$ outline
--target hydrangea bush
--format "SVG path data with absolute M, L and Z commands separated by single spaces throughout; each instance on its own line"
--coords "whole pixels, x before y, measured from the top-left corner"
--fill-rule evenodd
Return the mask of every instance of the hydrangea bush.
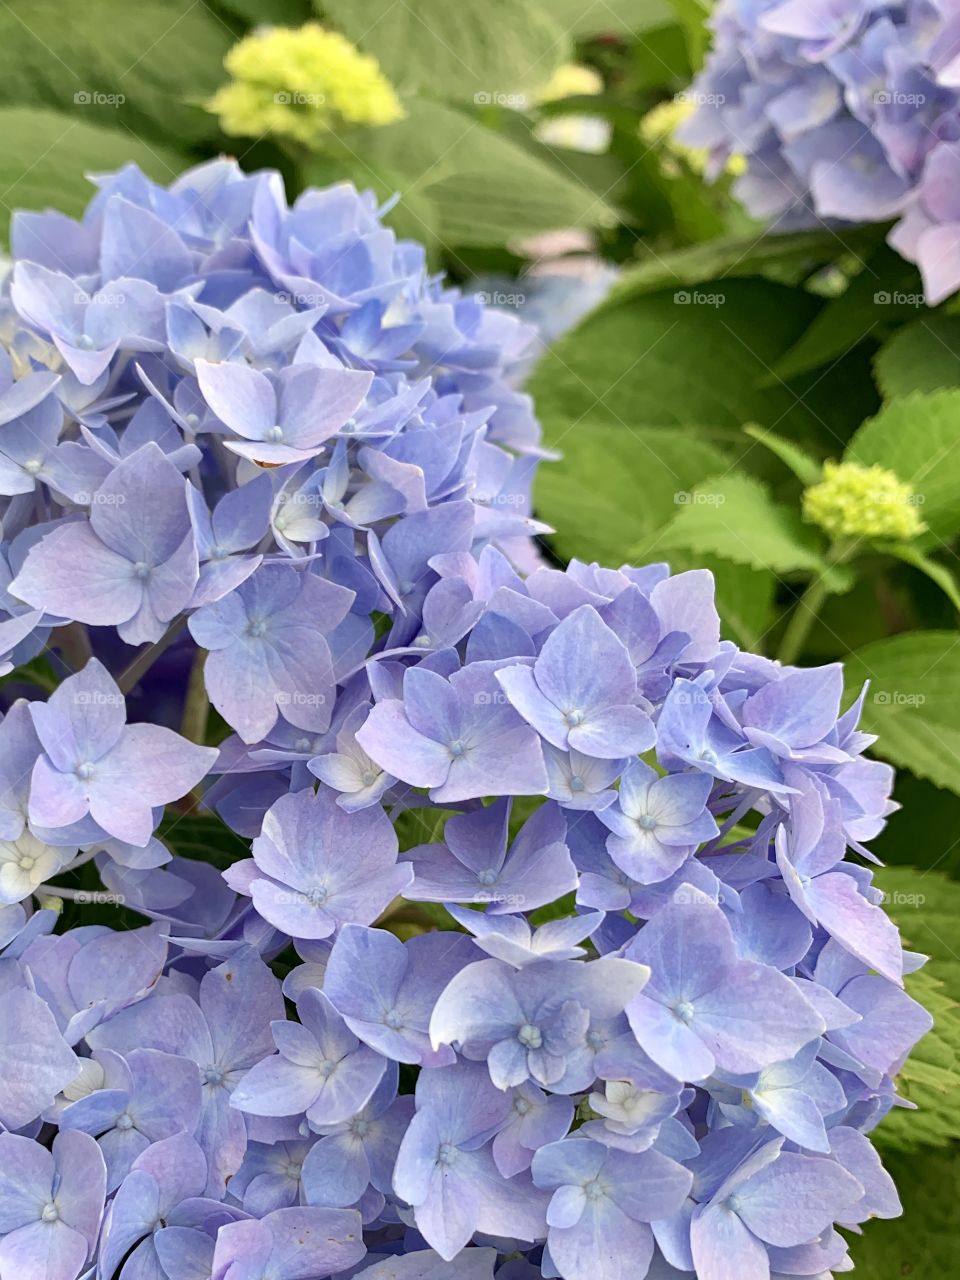
M 722 171 L 733 154 L 746 160 L 746 170 L 735 190 L 753 215 L 789 226 L 808 226 L 823 218 L 857 223 L 900 219 L 889 238 L 898 251 L 921 268 L 929 302 L 938 303 L 960 288 L 960 205 L 956 177 L 960 154 L 960 6 L 953 0 L 720 0 L 711 19 L 716 45 L 689 98 L 700 105 L 679 135 L 688 142 L 711 150 L 713 174 Z
M 897 1101 L 895 1074 L 931 1020 L 902 987 L 922 958 L 904 951 L 872 883 L 870 844 L 890 811 L 891 768 L 866 758 L 859 701 L 842 711 L 842 669 L 786 667 L 722 641 L 710 572 L 543 562 L 529 488 L 542 451 L 531 402 L 510 384 L 531 332 L 427 275 L 421 250 L 383 228 L 374 200 L 348 186 L 306 192 L 289 208 L 278 176 L 217 161 L 160 189 L 132 167 L 100 179 L 85 219 L 19 213 L 2 307 L 0 386 L 5 717 L 0 725 L 0 1274 L 24 1280 L 294 1280 L 363 1274 L 373 1280 L 581 1280 L 817 1276 L 849 1265 L 842 1228 L 900 1212 L 896 1192 L 866 1136 Z M 200 805 L 230 865 L 177 853 L 178 826 Z M 79 868 L 95 871 L 126 928 L 85 922 Z

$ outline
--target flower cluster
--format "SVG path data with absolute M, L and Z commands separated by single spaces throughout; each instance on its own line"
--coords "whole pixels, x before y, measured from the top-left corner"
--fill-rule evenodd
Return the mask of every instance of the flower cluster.
M 953 0 L 899 0 L 898 4 L 852 0 L 721 0 L 713 14 L 714 49 L 691 94 L 699 110 L 679 131 L 684 142 L 710 149 L 713 173 L 722 170 L 731 155 L 745 156 L 748 165 L 735 190 L 755 217 L 789 226 L 808 226 L 818 218 L 859 223 L 900 218 L 889 239 L 893 246 L 922 270 L 929 303 L 936 304 L 960 288 L 960 198 L 955 177 L 960 156 L 960 14 Z
M 0 313 L 0 465 L 4 540 L 0 638 L 8 672 L 0 744 L 0 1272 L 31 1280 L 287 1280 L 360 1273 L 372 1280 L 579 1280 L 815 1276 L 849 1265 L 842 1228 L 900 1212 L 896 1193 L 866 1135 L 898 1101 L 894 1077 L 930 1018 L 902 987 L 921 958 L 905 952 L 874 888 L 867 845 L 891 812 L 889 766 L 865 758 L 859 701 L 841 713 L 841 668 L 787 668 L 722 641 L 709 572 L 543 564 L 536 555 L 529 486 L 542 449 L 531 405 L 510 380 L 531 336 L 524 326 L 430 279 L 417 246 L 396 242 L 369 199 L 347 186 L 306 193 L 289 209 L 276 175 L 245 176 L 222 160 L 158 189 L 133 168 L 104 178 L 82 223 L 51 213 L 15 217 L 15 262 Z M 160 822 L 166 805 L 181 815 L 199 804 L 236 853 L 226 870 L 171 850 Z M 57 928 L 60 911 L 93 870 L 126 926 Z M 206 733 L 207 697 L 227 727 Z
M 908 540 L 918 536 L 926 528 L 918 512 L 919 499 L 910 486 L 899 479 L 895 473 L 878 465 L 866 466 L 853 462 L 828 462 L 824 462 L 822 479 L 805 490 L 803 497 L 803 511 L 805 519 L 817 524 L 835 539 L 866 538 Z
M 219 116 L 225 133 L 257 138 L 268 132 L 310 146 L 318 145 L 338 126 L 391 124 L 406 114 L 375 58 L 360 53 L 344 36 L 310 21 L 298 29 L 280 27 L 257 30 L 237 43 L 226 56 L 225 67 L 232 77 L 207 104 L 209 110 Z

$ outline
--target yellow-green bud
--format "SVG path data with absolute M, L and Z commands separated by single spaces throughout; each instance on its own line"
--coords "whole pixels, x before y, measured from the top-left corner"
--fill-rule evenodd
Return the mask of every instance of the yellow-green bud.
M 257 30 L 232 47 L 224 62 L 233 79 L 216 93 L 206 106 L 220 117 L 222 129 L 232 135 L 257 137 L 267 133 L 288 137 L 309 146 L 321 143 L 326 135 L 340 126 L 372 126 L 390 124 L 406 115 L 399 99 L 374 58 L 361 53 L 344 36 L 310 21 L 298 29 L 277 27 Z
M 894 472 L 878 465 L 866 466 L 853 462 L 828 462 L 824 464 L 822 480 L 805 491 L 802 504 L 804 518 L 818 525 L 835 540 L 847 538 L 904 541 L 915 537 L 926 528 L 918 513 L 919 500 L 910 485 L 900 480 Z

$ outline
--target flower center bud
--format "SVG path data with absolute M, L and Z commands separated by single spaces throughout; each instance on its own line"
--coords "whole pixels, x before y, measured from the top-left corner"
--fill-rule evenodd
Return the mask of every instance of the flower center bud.
M 129 1113 L 125 1112 L 119 1116 L 116 1122 L 116 1128 L 126 1131 L 133 1128 L 133 1121 Z
M 655 830 L 658 824 L 655 818 L 648 814 L 644 814 L 636 818 L 637 825 L 643 830 L 650 831 Z
M 52 1200 L 43 1207 L 41 1214 L 41 1220 L 46 1223 L 52 1223 L 58 1221 L 60 1217 L 60 1213 L 56 1204 Z
M 692 1019 L 694 1015 L 694 1007 L 690 1002 L 684 1001 L 674 1006 L 674 1013 L 678 1020 L 684 1023 L 689 1023 Z
M 283 430 L 279 425 L 275 425 L 268 430 L 266 434 L 267 441 L 275 443 L 283 442 Z
M 821 481 L 805 490 L 802 501 L 804 519 L 818 525 L 834 538 L 872 538 L 902 541 L 914 538 L 926 528 L 918 513 L 919 499 L 911 487 L 890 470 L 877 465 L 867 467 L 855 462 L 828 462 L 824 464 Z
M 524 1023 L 520 1028 L 517 1034 L 518 1040 L 529 1049 L 539 1049 L 543 1043 L 541 1030 L 538 1026 L 528 1023 Z
M 94 773 L 94 767 L 92 763 L 88 762 L 82 762 L 75 767 L 75 775 L 81 780 L 85 781 L 91 779 Z
M 439 1148 L 437 1158 L 438 1163 L 449 1167 L 455 1163 L 458 1153 L 457 1147 L 452 1142 L 443 1142 Z

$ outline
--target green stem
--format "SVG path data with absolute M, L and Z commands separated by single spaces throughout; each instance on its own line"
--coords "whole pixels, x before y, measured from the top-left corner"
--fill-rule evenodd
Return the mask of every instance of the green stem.
M 838 539 L 829 549 L 824 567 L 810 582 L 794 608 L 792 615 L 784 633 L 777 658 L 783 665 L 790 665 L 796 662 L 802 651 L 813 627 L 831 590 L 828 580 L 832 569 L 848 562 L 857 552 L 859 544 L 849 539 Z
M 171 624 L 166 633 L 156 643 L 144 646 L 131 663 L 117 678 L 117 683 L 121 692 L 126 695 L 135 687 L 155 662 L 179 636 L 186 624 L 186 616 L 182 616 Z
M 793 664 L 801 652 L 817 619 L 829 592 L 823 574 L 818 574 L 810 583 L 796 605 L 784 634 L 777 657 L 780 662 L 786 665 Z
M 181 734 L 190 741 L 205 745 L 209 706 L 209 698 L 206 690 L 204 676 L 204 666 L 207 654 L 205 649 L 198 649 L 192 665 L 188 681 L 181 724 Z

